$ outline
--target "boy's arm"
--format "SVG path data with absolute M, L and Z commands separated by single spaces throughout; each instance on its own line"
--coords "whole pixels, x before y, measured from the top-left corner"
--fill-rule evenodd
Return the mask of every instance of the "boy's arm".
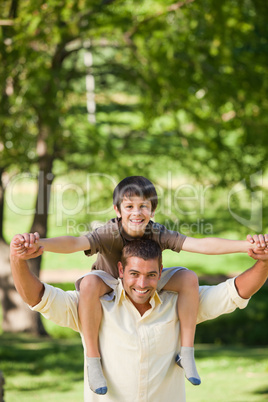
M 246 253 L 250 249 L 254 249 L 258 247 L 266 248 L 268 244 L 268 235 L 266 234 L 264 235 L 255 235 L 253 239 L 249 234 L 247 241 L 239 240 L 233 240 L 218 238 L 203 238 L 199 239 L 190 237 L 186 237 L 186 238 L 182 246 L 182 250 L 192 252 L 213 255 L 225 254 L 230 253 Z M 252 244 L 252 239 L 254 242 Z
M 90 246 L 89 241 L 86 236 L 77 237 L 71 236 L 60 236 L 62 237 L 48 238 L 40 239 L 38 243 L 38 245 L 44 247 L 44 251 L 48 251 L 58 253 L 72 253 L 80 251 L 82 251 L 90 249 Z
M 31 254 L 31 249 L 37 250 L 40 246 L 43 247 L 44 251 L 48 251 L 58 253 L 71 253 L 90 249 L 90 244 L 88 238 L 85 236 L 78 237 L 70 236 L 64 236 L 52 238 L 47 238 L 39 239 L 39 235 L 36 231 L 35 233 L 25 233 L 22 235 L 17 235 L 16 241 L 17 247 L 17 255 L 22 254 Z

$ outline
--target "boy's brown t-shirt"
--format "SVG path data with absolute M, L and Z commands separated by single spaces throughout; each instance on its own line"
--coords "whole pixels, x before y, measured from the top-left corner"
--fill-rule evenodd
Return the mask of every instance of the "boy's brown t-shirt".
M 117 264 L 120 260 L 123 247 L 129 242 L 135 240 L 135 238 L 127 234 L 123 229 L 121 221 L 121 218 L 113 218 L 104 225 L 85 235 L 89 239 L 90 248 L 84 251 L 87 256 L 91 256 L 98 253 L 96 262 L 92 266 L 92 270 L 102 270 L 112 275 L 113 277 L 118 278 L 118 269 Z M 142 239 L 150 239 L 156 241 L 160 246 L 162 250 L 169 249 L 177 252 L 181 251 L 183 243 L 186 237 L 178 232 L 169 230 L 165 226 L 155 222 L 149 221 Z

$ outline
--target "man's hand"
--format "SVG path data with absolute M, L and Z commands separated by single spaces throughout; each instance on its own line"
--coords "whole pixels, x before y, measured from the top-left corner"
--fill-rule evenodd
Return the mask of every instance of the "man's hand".
M 268 264 L 268 249 L 258 248 L 254 248 L 256 249 L 249 249 L 248 251 L 248 255 L 254 259 L 257 260 L 263 261 L 267 261 Z
M 35 258 L 43 254 L 44 249 L 43 247 L 39 247 L 36 243 L 39 239 L 39 235 L 37 232 L 33 234 L 25 233 L 23 235 L 19 234 L 15 235 L 12 240 L 10 246 L 10 252 L 12 256 L 15 256 L 21 259 L 26 260 L 30 259 Z

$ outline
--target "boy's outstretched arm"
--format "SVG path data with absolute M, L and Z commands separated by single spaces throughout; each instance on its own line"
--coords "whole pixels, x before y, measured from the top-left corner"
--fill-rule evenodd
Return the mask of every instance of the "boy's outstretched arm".
M 52 238 L 44 238 L 40 239 L 39 235 L 36 231 L 35 233 L 25 233 L 22 235 L 17 235 L 16 242 L 17 245 L 16 250 L 17 255 L 22 254 L 31 254 L 30 250 L 33 249 L 37 250 L 40 246 L 43 247 L 44 251 L 48 251 L 58 253 L 71 253 L 90 249 L 90 245 L 88 240 L 86 236 L 77 237 L 71 236 L 64 236 Z
M 213 237 L 204 238 L 198 239 L 199 238 L 186 237 L 186 238 L 182 246 L 182 250 L 192 252 L 211 255 L 215 255 L 233 253 L 247 253 L 249 249 L 253 249 L 262 248 L 268 251 L 268 234 L 263 235 L 256 235 L 252 236 L 248 235 L 247 240 L 232 240 Z

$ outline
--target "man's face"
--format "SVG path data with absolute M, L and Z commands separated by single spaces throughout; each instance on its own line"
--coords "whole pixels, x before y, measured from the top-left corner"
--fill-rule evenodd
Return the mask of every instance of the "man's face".
M 150 298 L 154 293 L 157 287 L 158 281 L 161 278 L 162 266 L 159 270 L 159 263 L 158 259 L 154 259 L 145 261 L 141 258 L 137 257 L 128 257 L 124 271 L 121 262 L 118 263 L 119 275 L 122 280 L 125 291 L 129 298 L 137 309 L 142 313 L 151 307 L 149 303 Z
M 135 196 L 130 198 L 124 197 L 120 206 L 120 210 L 115 206 L 114 206 L 117 216 L 122 218 L 122 224 L 125 232 L 134 237 L 142 237 L 144 233 L 146 227 L 150 219 L 154 214 L 150 200 L 143 199 L 142 197 Z

